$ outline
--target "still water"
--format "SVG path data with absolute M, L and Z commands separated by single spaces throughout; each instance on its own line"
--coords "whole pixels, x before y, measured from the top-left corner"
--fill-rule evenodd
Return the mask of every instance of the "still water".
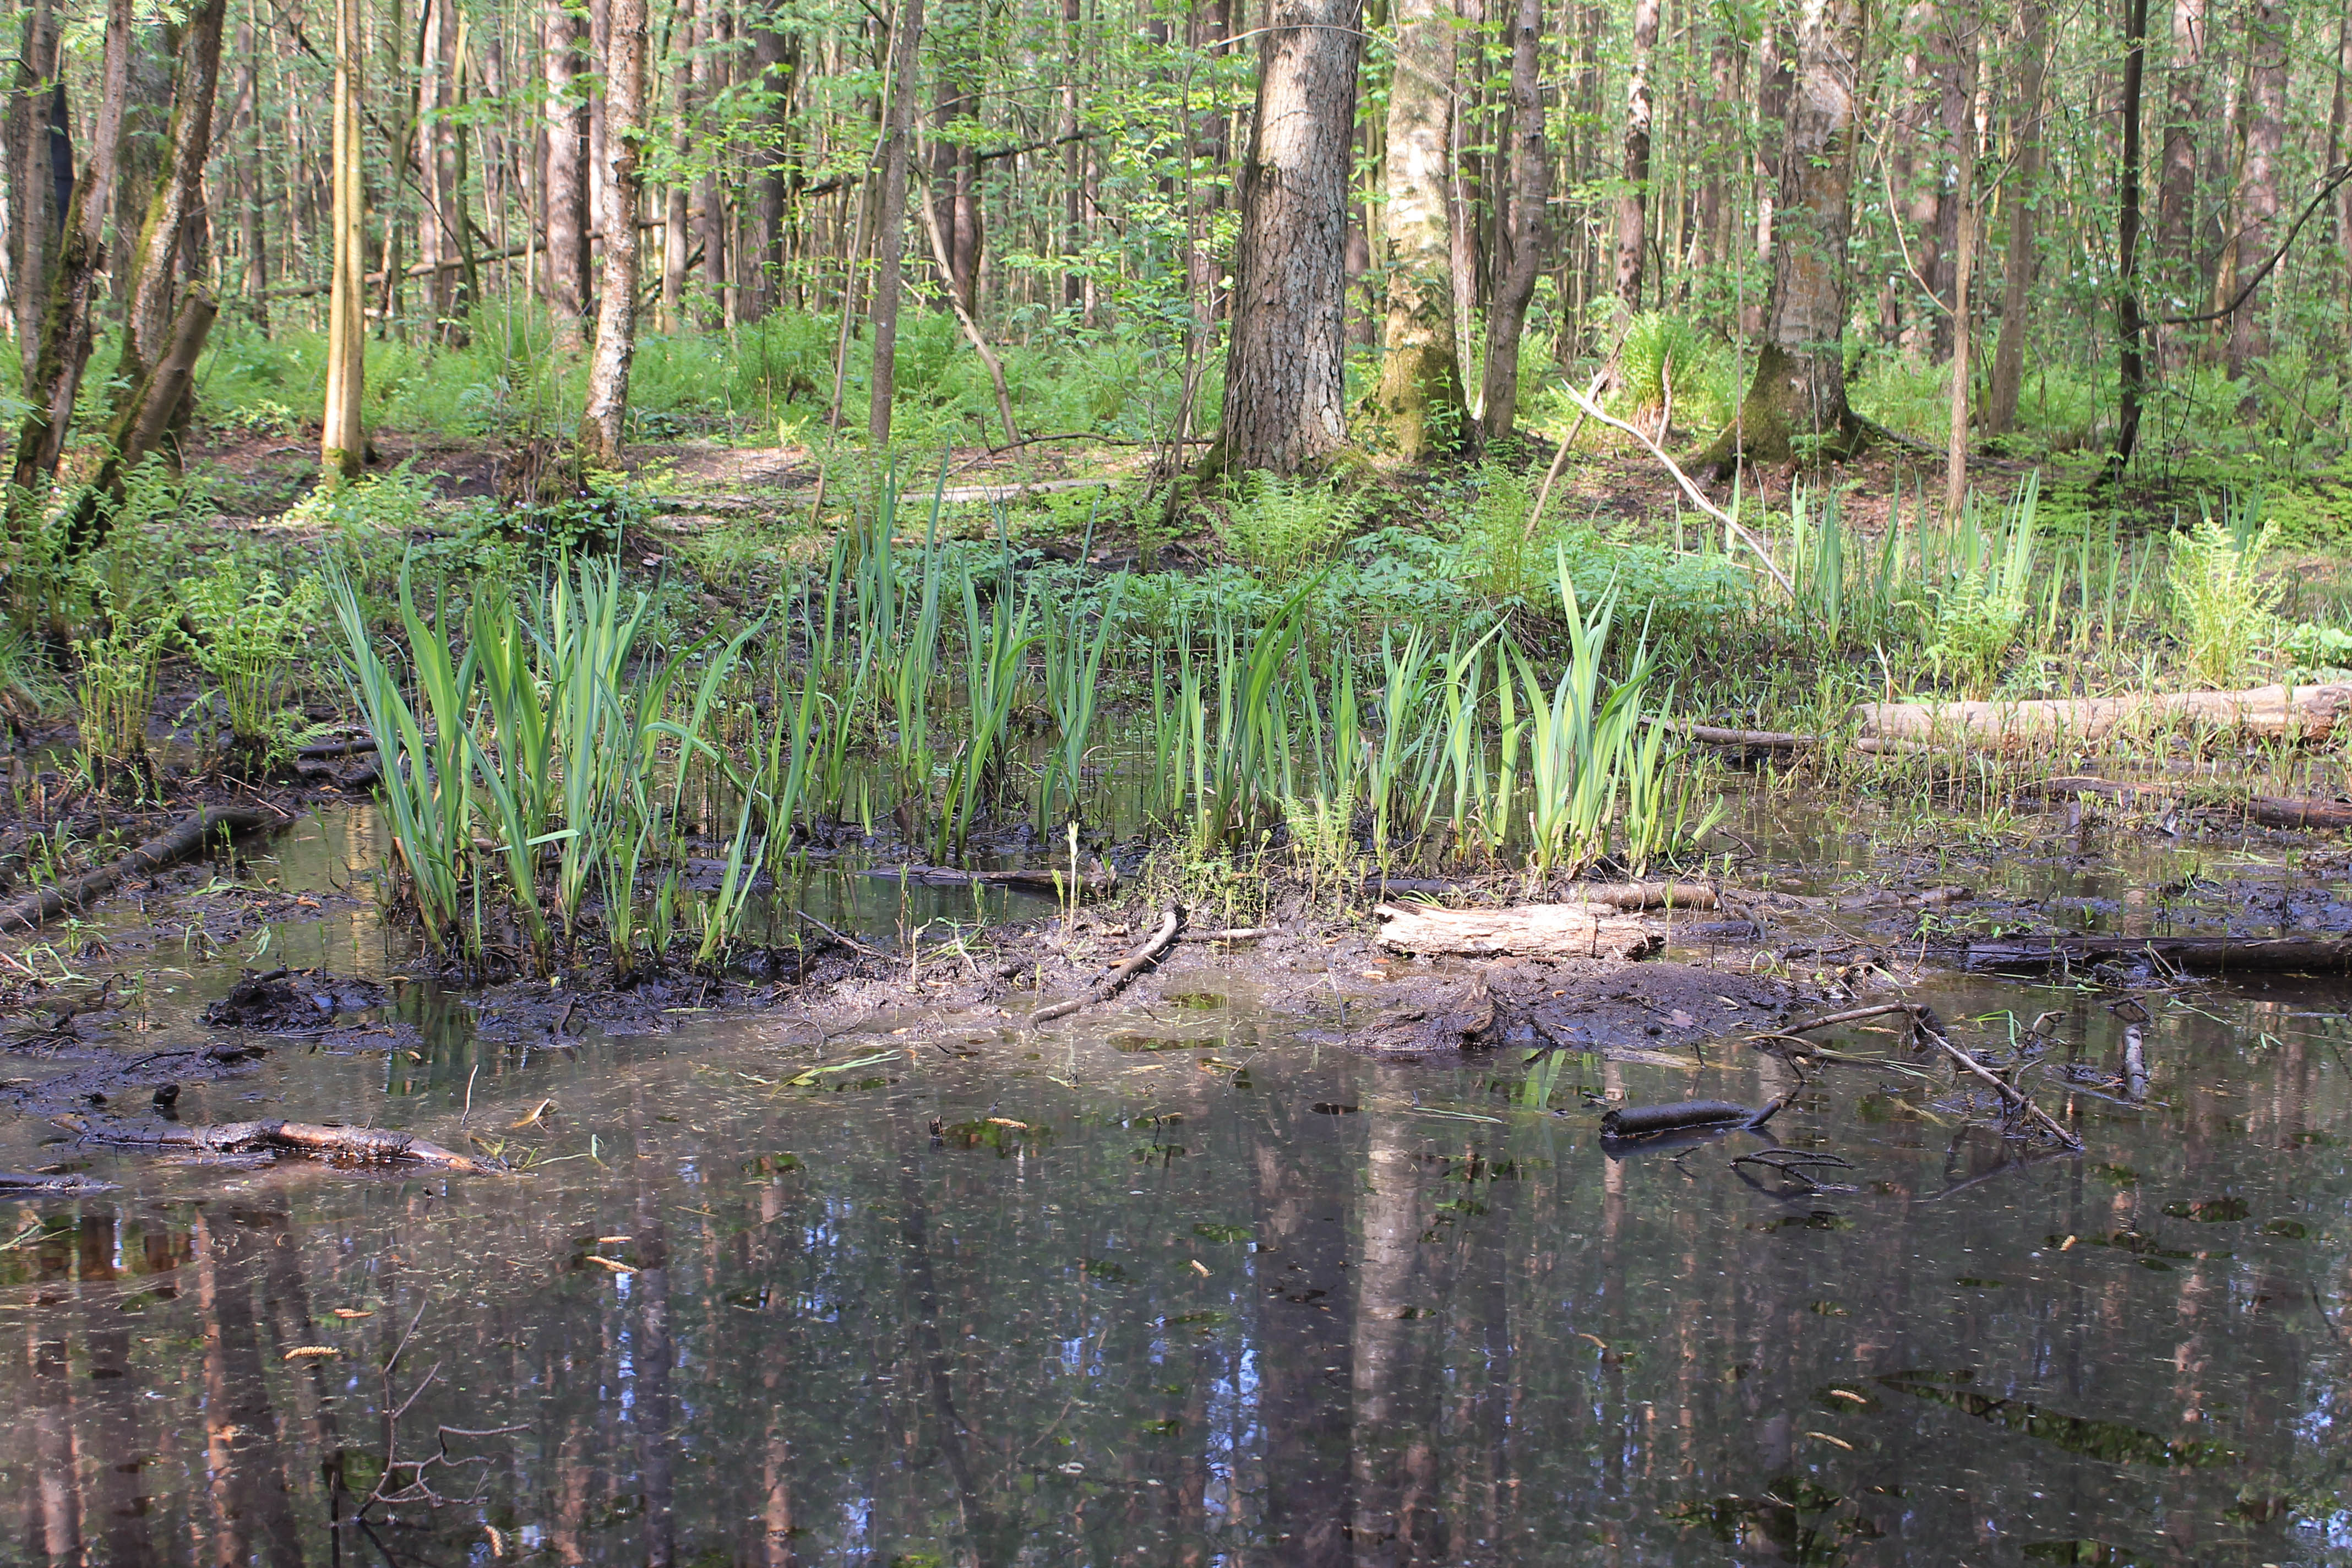
M 1996 1045 L 2044 1012 L 2060 1046 L 2032 1088 L 2072 1113 L 2087 1152 L 2053 1159 L 1964 1123 L 1945 1076 L 1835 1068 L 1772 1123 L 1779 1142 L 1846 1158 L 1838 1190 L 1798 1195 L 1730 1159 L 1754 1137 L 1614 1160 L 1597 1142 L 1597 1103 L 1716 1097 L 1756 1102 L 1795 1085 L 1778 1062 L 1725 1047 L 1694 1068 L 1500 1052 L 1437 1067 L 1381 1065 L 1291 1035 L 1305 1023 L 1236 981 L 1028 1035 L 989 1020 L 941 1036 L 820 1040 L 790 1013 L 529 1048 L 477 1038 L 463 1002 L 408 990 L 413 1047 L 274 1054 L 253 1077 L 184 1088 L 184 1121 L 272 1116 L 378 1122 L 530 1161 L 519 1177 L 372 1178 L 311 1167 L 189 1166 L 71 1148 L 37 1119 L 0 1124 L 0 1167 L 80 1161 L 120 1191 L 9 1206 L 0 1235 L 0 1560 L 33 1563 L 488 1564 L 2323 1563 L 2352 1561 L 2352 1447 L 2337 1435 L 2352 1371 L 2352 1082 L 2344 990 L 2280 983 L 2154 997 L 2133 1032 L 2093 992 L 1984 977 L 1919 987 L 1970 1045 Z M 383 941 L 357 916 L 289 958 L 383 972 Z M 1895 1045 L 1854 1029 L 1843 1049 Z

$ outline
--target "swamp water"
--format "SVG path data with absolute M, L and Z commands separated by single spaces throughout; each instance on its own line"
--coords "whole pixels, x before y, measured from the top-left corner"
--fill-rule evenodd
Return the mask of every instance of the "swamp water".
M 415 1048 L 273 1053 L 249 1076 L 184 1088 L 182 1120 L 341 1119 L 534 1152 L 524 1177 L 365 1176 L 296 1163 L 250 1171 L 68 1148 L 37 1118 L 0 1122 L 0 1167 L 76 1160 L 120 1191 L 21 1205 L 0 1241 L 0 1561 L 111 1563 L 2311 1563 L 2352 1561 L 2352 1447 L 2338 1436 L 2352 1376 L 2352 1037 L 2343 988 L 2278 981 L 2156 996 L 2132 1038 L 2097 992 L 1993 977 L 1945 977 L 1911 992 L 1950 1019 L 2056 1012 L 2057 1056 L 2105 1069 L 2074 1101 L 2086 1153 L 2033 1154 L 1947 1109 L 1948 1079 L 1840 1068 L 1805 1089 L 1770 1127 L 1780 1143 L 1842 1154 L 1852 1190 L 1782 1197 L 1728 1165 L 1756 1137 L 1613 1159 L 1599 1146 L 1594 1098 L 1764 1100 L 1794 1080 L 1756 1052 L 1710 1048 L 1700 1069 L 1503 1050 L 1430 1067 L 1376 1063 L 1294 1035 L 1347 1025 L 1227 980 L 1029 1034 L 1000 1026 L 821 1041 L 792 1011 L 527 1048 L 480 1040 L 464 998 L 405 988 Z M 398 958 L 365 911 L 282 933 L 272 960 L 384 974 Z M 157 1048 L 204 1033 L 162 1004 L 219 994 L 235 975 L 228 954 L 157 1001 Z M 1963 1026 L 1962 1044 L 2000 1043 L 2000 1017 Z

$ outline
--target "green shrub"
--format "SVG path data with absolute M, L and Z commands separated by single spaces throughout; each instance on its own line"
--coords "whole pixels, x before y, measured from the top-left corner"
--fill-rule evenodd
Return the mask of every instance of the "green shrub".
M 2262 582 L 2258 563 L 2275 539 L 2275 525 L 2264 521 L 2258 528 L 2225 527 L 2208 511 L 2190 531 L 2173 539 L 2167 583 L 2187 641 L 2189 665 L 2199 678 L 2217 687 L 2228 684 L 2272 632 L 2282 585 Z M 2234 522 L 2251 523 L 2250 513 L 2231 518 Z
M 301 732 L 300 714 L 288 709 L 295 666 L 325 602 L 319 578 L 306 574 L 289 591 L 268 568 L 249 572 L 233 559 L 223 558 L 210 574 L 197 578 L 180 590 L 179 602 L 195 633 L 194 658 L 201 668 L 219 684 L 229 718 L 232 752 L 243 766 L 257 771 L 290 756 Z
M 1356 503 L 1329 486 L 1305 480 L 1285 480 L 1265 473 L 1251 473 L 1243 479 L 1241 497 L 1232 504 L 1219 531 L 1228 554 L 1277 581 L 1322 563 L 1353 530 L 1360 515 Z

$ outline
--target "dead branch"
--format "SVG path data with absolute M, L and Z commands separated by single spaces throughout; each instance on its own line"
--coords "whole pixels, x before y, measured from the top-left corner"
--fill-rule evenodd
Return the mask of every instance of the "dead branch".
M 1124 988 L 1138 973 L 1157 962 L 1176 942 L 1182 924 L 1183 912 L 1181 906 L 1171 906 L 1151 935 L 1139 946 L 1130 951 L 1118 966 L 1082 996 L 1066 1000 L 1032 1012 L 1027 1021 L 1034 1026 L 1076 1013 L 1081 1007 L 1108 1001 Z
M 2080 1140 L 2043 1111 L 2031 1096 L 2011 1084 L 1956 1046 L 1935 1026 L 1932 1016 L 1925 1007 L 1914 1007 L 1911 1014 L 1916 1033 L 1947 1055 L 1957 1066 L 1992 1089 L 2008 1107 L 2041 1126 L 2070 1150 L 2079 1151 L 2084 1147 Z
M 1459 910 L 1381 903 L 1374 911 L 1384 923 L 1379 940 L 1386 947 L 1423 954 L 1632 959 L 1654 950 L 1661 941 L 1659 930 L 1639 916 L 1596 912 L 1583 904 L 1543 904 L 1498 909 Z
M 2147 959 L 2176 966 L 2189 964 L 2258 973 L 2345 970 L 2352 967 L 2352 937 L 2268 938 L 2050 935 L 2035 938 L 1988 940 L 1970 943 L 1965 955 L 1969 968 L 2053 968 L 2108 959 Z
M 173 826 L 111 862 L 69 880 L 23 895 L 0 909 L 0 930 L 19 929 L 30 931 L 69 910 L 85 909 L 90 901 L 108 893 L 128 877 L 148 873 L 203 852 L 216 833 L 253 831 L 274 824 L 271 816 L 257 807 L 210 807 L 192 814 Z
M 507 1173 L 509 1168 L 502 1162 L 462 1154 L 410 1134 L 388 1130 L 265 1121 L 185 1127 L 167 1123 L 134 1124 L 89 1121 L 69 1114 L 55 1119 L 87 1142 L 113 1146 L 186 1150 L 209 1154 L 278 1152 L 299 1154 L 341 1163 L 416 1165 L 477 1174 Z

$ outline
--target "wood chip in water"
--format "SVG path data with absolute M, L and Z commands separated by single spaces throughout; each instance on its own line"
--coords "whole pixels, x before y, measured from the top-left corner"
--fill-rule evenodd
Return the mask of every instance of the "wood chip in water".
M 595 1255 L 586 1255 L 585 1261 L 600 1266 L 618 1276 L 633 1275 L 639 1270 L 633 1267 L 618 1261 Z
M 282 1360 L 289 1363 L 302 1361 L 332 1358 L 340 1354 L 336 1347 L 321 1345 L 310 1345 L 292 1348 L 286 1352 Z

